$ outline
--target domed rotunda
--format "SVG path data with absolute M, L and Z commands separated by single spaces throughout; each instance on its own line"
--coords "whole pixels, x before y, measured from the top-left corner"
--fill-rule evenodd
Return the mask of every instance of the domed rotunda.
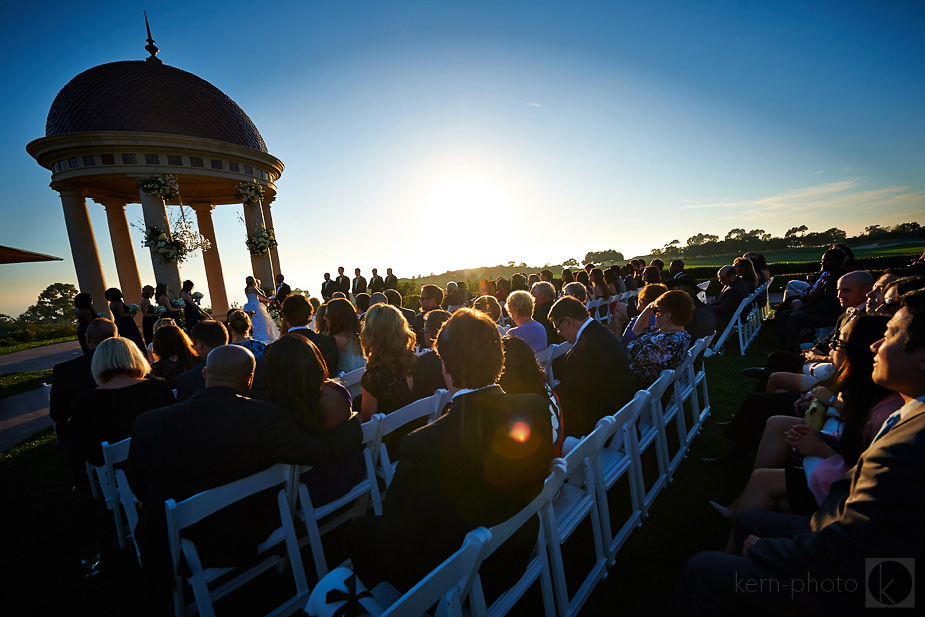
M 141 203 L 146 229 L 170 230 L 164 195 L 139 185 L 150 180 L 175 178 L 176 196 L 167 195 L 168 205 L 188 204 L 196 213 L 199 231 L 213 246 L 203 256 L 213 313 L 224 316 L 229 307 L 211 212 L 216 205 L 241 204 L 240 184 L 249 182 L 259 184 L 263 192 L 262 200 L 253 199 L 242 205 L 249 235 L 262 227 L 273 231 L 270 204 L 276 197 L 276 184 L 285 166 L 270 154 L 255 124 L 234 101 L 210 83 L 190 73 L 162 63 L 148 31 L 147 60 L 114 62 L 88 69 L 71 80 L 58 93 L 47 116 L 45 136 L 28 144 L 26 148 L 39 164 L 51 171 L 51 187 L 60 193 L 79 288 L 101 301 L 106 285 L 87 207 L 88 197 L 105 208 L 120 284 L 127 303 L 139 302 L 141 283 L 125 211 L 126 203 Z M 166 283 L 175 298 L 180 292 L 179 267 L 151 248 L 151 260 L 158 283 Z M 263 254 L 251 255 L 254 275 L 269 285 L 280 268 L 276 247 Z

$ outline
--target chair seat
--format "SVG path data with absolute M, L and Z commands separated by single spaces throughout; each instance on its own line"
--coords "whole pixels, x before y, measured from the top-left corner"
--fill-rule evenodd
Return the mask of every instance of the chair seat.
M 606 489 L 611 488 L 616 481 L 632 466 L 633 462 L 632 457 L 624 453 L 608 448 L 601 450 L 599 457 L 602 469 L 604 483 Z
M 595 505 L 595 499 L 579 488 L 565 484 L 553 504 L 553 508 L 561 541 L 565 541 Z

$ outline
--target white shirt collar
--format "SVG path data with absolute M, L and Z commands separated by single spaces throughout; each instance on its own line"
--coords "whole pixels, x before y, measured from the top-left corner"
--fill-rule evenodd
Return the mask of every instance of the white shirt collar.
M 455 400 L 459 396 L 486 389 L 490 388 L 499 387 L 498 384 L 489 384 L 489 385 L 478 388 L 471 389 L 467 388 L 461 389 L 454 393 L 451 400 Z
M 291 332 L 297 330 L 305 329 L 307 330 L 311 329 L 306 325 L 304 326 L 298 326 L 290 327 L 288 331 L 286 332 Z
M 586 328 L 586 327 L 594 320 L 589 317 L 582 325 L 579 329 L 576 335 L 576 345 L 581 335 Z

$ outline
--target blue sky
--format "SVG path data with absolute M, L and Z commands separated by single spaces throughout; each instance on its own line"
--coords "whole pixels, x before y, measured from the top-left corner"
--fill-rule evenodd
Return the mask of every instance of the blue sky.
M 45 116 L 56 93 L 75 75 L 101 63 L 146 57 L 142 9 L 147 9 L 162 61 L 210 81 L 237 102 L 258 126 L 271 152 L 286 164 L 273 208 L 283 270 L 293 285 L 317 291 L 324 271 L 393 267 L 400 277 L 516 261 L 539 266 L 611 247 L 629 256 L 702 232 L 723 235 L 732 227 L 760 228 L 777 235 L 800 223 L 818 231 L 835 225 L 855 234 L 868 225 L 925 219 L 925 7 L 915 2 L 654 1 L 650 2 L 429 2 L 173 2 L 3 3 L 0 76 L 5 86 L 0 153 L 2 181 L 0 243 L 60 256 L 64 262 L 0 266 L 0 312 L 17 315 L 52 281 L 76 282 L 58 195 L 47 186 L 51 176 L 24 152 L 26 143 L 44 135 Z M 230 301 L 242 302 L 249 262 L 236 206 L 220 206 L 214 215 Z M 118 285 L 103 207 L 88 203 L 108 285 Z M 206 294 L 201 257 L 180 268 Z M 134 234 L 142 281 L 154 283 L 150 262 Z M 140 205 L 128 206 L 129 221 L 141 219 Z

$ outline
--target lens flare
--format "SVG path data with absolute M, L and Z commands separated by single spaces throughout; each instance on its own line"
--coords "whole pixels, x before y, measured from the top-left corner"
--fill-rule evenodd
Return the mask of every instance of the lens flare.
M 512 425 L 509 435 L 514 440 L 520 443 L 524 443 L 529 440 L 531 432 L 529 425 L 523 421 L 518 421 Z

